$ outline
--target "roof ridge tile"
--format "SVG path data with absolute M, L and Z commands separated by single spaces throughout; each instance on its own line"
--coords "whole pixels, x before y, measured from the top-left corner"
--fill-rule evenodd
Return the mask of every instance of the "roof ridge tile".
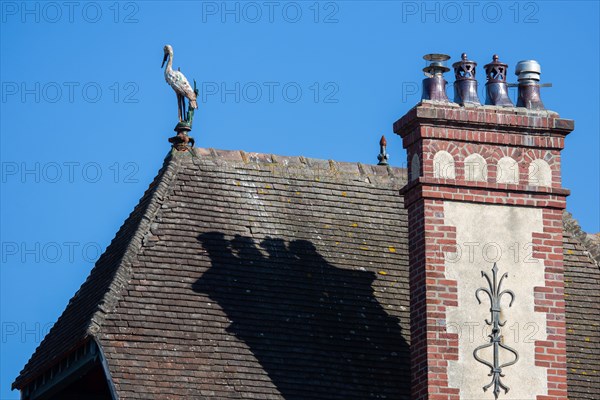
M 570 233 L 585 250 L 587 254 L 597 267 L 600 267 L 600 242 L 592 238 L 590 234 L 586 233 L 581 227 L 578 221 L 573 216 L 571 213 L 565 210 L 563 213 L 563 225 L 565 230 Z

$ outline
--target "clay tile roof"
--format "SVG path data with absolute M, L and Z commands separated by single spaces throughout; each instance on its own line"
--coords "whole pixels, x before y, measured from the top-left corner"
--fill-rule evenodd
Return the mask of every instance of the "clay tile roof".
M 565 228 L 564 233 L 565 286 L 566 306 L 567 346 L 568 390 L 570 399 L 600 399 L 600 269 L 598 263 L 594 258 L 595 253 L 598 258 L 597 248 L 587 240 L 579 241 L 586 237 L 576 220 L 572 218 L 571 214 L 565 212 L 563 219 Z
M 410 399 L 408 253 L 407 214 L 398 191 L 406 182 L 406 171 L 398 168 L 234 151 L 195 148 L 194 155 L 188 152 L 169 155 L 157 177 L 46 338 L 42 342 L 12 386 L 21 388 L 86 340 L 95 340 L 103 350 L 119 399 L 153 398 L 358 399 L 373 398 Z M 574 366 L 586 362 L 598 371 L 598 336 L 589 325 L 590 313 L 598 313 L 598 299 L 592 288 L 598 285 L 598 271 L 575 236 L 565 231 L 566 277 L 574 283 L 567 285 L 569 390 L 572 398 L 587 398 L 600 392 L 597 375 L 584 374 Z

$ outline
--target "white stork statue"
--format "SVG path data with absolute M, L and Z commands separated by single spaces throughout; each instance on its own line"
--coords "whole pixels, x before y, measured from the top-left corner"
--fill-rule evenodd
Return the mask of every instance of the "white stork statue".
M 179 121 L 182 122 L 185 114 L 185 103 L 184 98 L 187 98 L 189 103 L 189 108 L 196 109 L 198 108 L 196 98 L 196 94 L 186 78 L 180 71 L 175 71 L 172 69 L 173 55 L 173 49 L 171 45 L 164 45 L 164 56 L 161 68 L 164 67 L 165 62 L 167 62 L 167 66 L 164 73 L 166 82 L 173 88 L 177 96 Z

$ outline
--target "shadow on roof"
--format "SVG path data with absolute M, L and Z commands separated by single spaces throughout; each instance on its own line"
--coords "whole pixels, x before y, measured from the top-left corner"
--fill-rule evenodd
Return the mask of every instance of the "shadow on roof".
M 208 294 L 224 311 L 231 322 L 227 330 L 247 345 L 284 398 L 289 400 L 316 398 L 326 399 L 410 398 L 408 345 L 402 336 L 398 319 L 387 314 L 374 295 L 372 285 L 376 274 L 362 270 L 337 268 L 321 256 L 310 241 L 302 240 L 286 241 L 276 238 L 267 238 L 257 245 L 251 237 L 237 235 L 229 241 L 221 232 L 208 232 L 197 237 L 211 259 L 212 265 L 192 287 L 196 292 Z

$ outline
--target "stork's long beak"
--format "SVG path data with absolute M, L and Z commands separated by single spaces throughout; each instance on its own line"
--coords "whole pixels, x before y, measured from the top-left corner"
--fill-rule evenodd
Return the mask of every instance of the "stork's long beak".
M 165 53 L 164 56 L 162 63 L 161 68 L 163 68 L 166 61 L 167 61 L 169 54 L 167 53 Z

